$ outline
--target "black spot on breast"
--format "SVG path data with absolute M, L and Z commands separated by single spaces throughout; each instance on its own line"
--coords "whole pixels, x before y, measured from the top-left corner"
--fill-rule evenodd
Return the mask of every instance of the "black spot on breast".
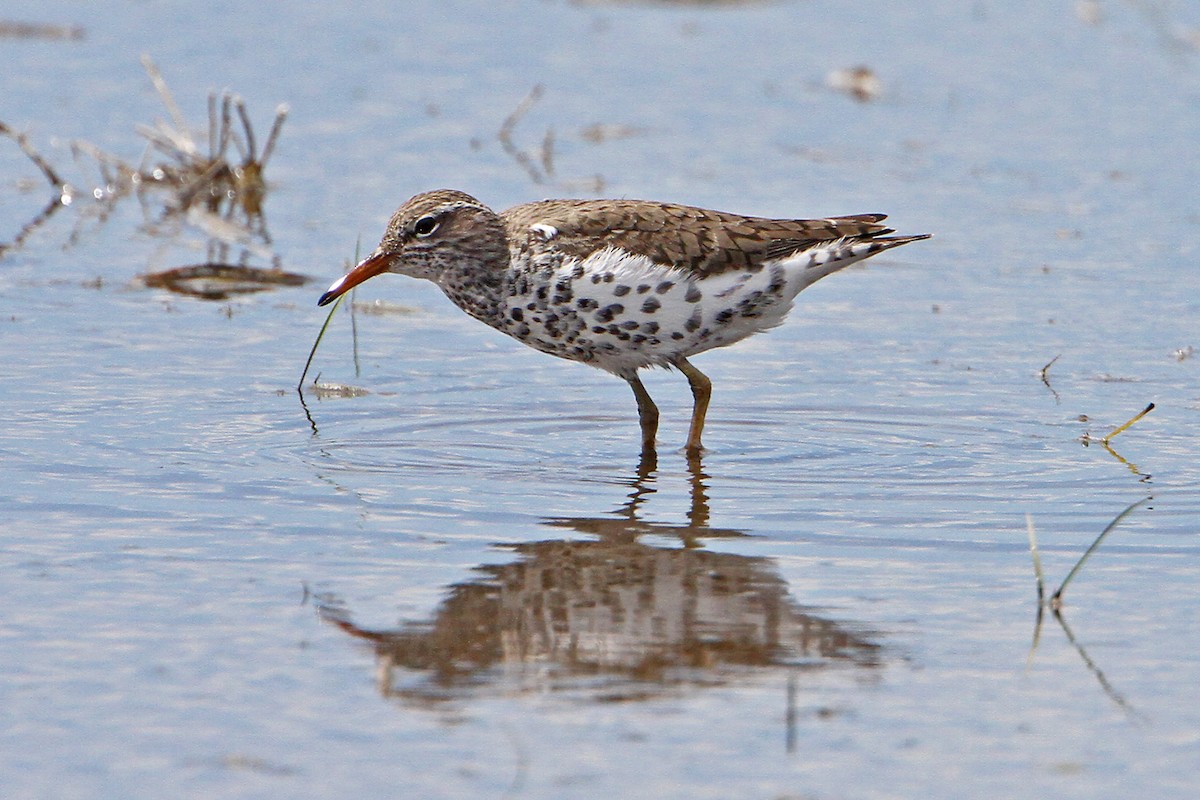
M 659 283 L 655 291 L 659 294 L 663 294 L 669 291 L 675 284 L 673 281 L 664 281 Z
M 689 285 L 687 293 L 685 295 L 685 301 L 689 303 L 697 303 L 702 299 L 703 295 L 702 291 L 694 284 Z
M 556 305 L 561 305 L 569 303 L 573 298 L 573 292 L 570 280 L 559 280 L 555 286 L 555 294 L 551 302 Z
M 599 304 L 596 300 L 589 298 L 581 298 L 575 303 L 580 310 L 586 311 L 598 308 Z
M 683 333 L 676 331 L 671 334 L 671 338 L 676 341 L 681 340 L 685 338 Z
M 629 286 L 625 285 L 618 285 L 613 288 L 612 292 L 614 296 L 621 297 L 627 295 L 631 290 Z
M 648 334 L 656 334 L 660 329 L 659 323 L 655 321 L 644 323 L 643 328 Z
M 615 316 L 624 312 L 624 306 L 620 304 L 610 304 L 596 312 L 595 319 L 600 322 L 611 322 Z
M 655 297 L 650 297 L 645 300 L 641 308 L 642 312 L 648 314 L 652 314 L 658 310 L 661 306 L 661 302 Z
M 640 284 L 637 288 L 637 294 L 644 294 L 648 292 L 652 287 L 648 284 Z
M 513 308 L 510 310 L 510 314 L 513 320 L 517 321 L 521 321 L 524 316 L 524 311 L 520 308 Z
M 699 329 L 701 322 L 701 316 L 698 308 L 697 311 L 691 315 L 685 323 L 685 329 L 689 332 L 694 332 Z
M 635 320 L 628 320 L 628 321 L 621 323 L 621 327 L 626 330 L 634 330 L 639 327 L 639 323 Z
M 721 311 L 716 315 L 715 320 L 717 324 L 726 324 L 732 319 L 735 313 L 733 309 L 726 309 Z

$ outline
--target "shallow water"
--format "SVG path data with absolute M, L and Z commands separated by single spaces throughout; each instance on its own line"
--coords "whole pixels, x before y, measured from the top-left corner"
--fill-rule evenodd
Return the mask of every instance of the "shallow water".
M 455 3 L 363 4 L 39 5 L 36 21 L 83 28 L 83 38 L 0 38 L 10 66 L 0 109 L 79 193 L 0 255 L 0 418 L 3 620 L 0 624 L 0 769 L 5 797 L 597 797 L 1192 797 L 1200 775 L 1199 462 L 1195 441 L 1200 404 L 1197 166 L 1200 18 L 1180 3 L 913 3 L 856 14 L 835 3 Z M 645 379 L 664 413 L 658 464 L 639 464 L 635 403 L 621 380 L 527 350 L 460 314 L 431 285 L 385 276 L 359 289 L 360 314 L 337 316 L 313 366 L 323 382 L 364 390 L 343 398 L 294 389 L 324 314 L 314 300 L 410 193 L 446 184 L 500 206 L 553 195 L 651 197 L 774 216 L 887 211 L 900 232 L 936 234 L 808 289 L 784 327 L 696 360 L 716 385 L 701 464 L 681 454 L 691 400 L 682 377 L 658 371 Z M 134 127 L 167 116 L 138 59 L 151 53 L 189 121 L 202 128 L 209 90 L 240 91 L 262 136 L 279 101 L 292 108 L 267 171 L 270 245 L 247 252 L 247 264 L 307 274 L 313 282 L 212 302 L 145 287 L 137 276 L 207 260 L 204 231 L 151 223 L 132 196 L 98 219 L 95 162 L 71 156 L 69 141 L 82 138 L 136 163 L 144 145 Z M 0 242 L 9 242 L 53 197 L 12 141 L 0 140 Z M 1035 642 L 1036 593 L 1025 515 L 1032 517 L 1050 590 L 1123 509 L 1148 497 L 1106 539 L 1065 592 L 1064 627 L 1047 615 Z M 501 124 L 537 83 L 545 90 L 511 133 L 536 166 L 551 127 L 553 173 L 537 184 L 497 139 Z M 885 88 L 868 103 L 826 87 L 828 72 L 860 64 L 874 68 Z M 1104 446 L 1081 437 L 1102 437 L 1153 401 L 1156 409 Z M 0 20 L 31 20 L 25 6 L 0 1 Z

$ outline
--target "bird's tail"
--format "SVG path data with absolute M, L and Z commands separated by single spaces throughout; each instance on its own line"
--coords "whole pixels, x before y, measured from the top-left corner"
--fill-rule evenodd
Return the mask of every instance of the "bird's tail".
M 909 243 L 930 238 L 932 234 L 893 236 L 885 235 L 895 232 L 890 229 L 883 229 L 868 235 L 847 237 L 823 243 L 809 251 L 810 260 L 805 269 L 808 284 L 884 251 Z

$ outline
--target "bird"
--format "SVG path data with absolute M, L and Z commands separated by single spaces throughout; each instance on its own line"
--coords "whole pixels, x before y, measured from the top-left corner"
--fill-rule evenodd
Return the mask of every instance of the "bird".
M 626 380 L 637 402 L 643 454 L 655 452 L 659 411 L 637 373 L 648 366 L 676 369 L 687 379 L 694 399 L 685 451 L 692 456 L 703 452 L 702 436 L 712 390 L 711 380 L 688 360 L 697 354 L 731 344 L 783 323 L 799 292 L 824 277 L 891 248 L 928 238 L 932 234 L 900 235 L 882 223 L 885 214 L 862 214 L 811 219 L 775 219 L 742 215 L 665 202 L 622 199 L 553 199 L 521 204 L 498 213 L 464 191 L 444 189 L 415 194 L 392 215 L 378 247 L 331 286 L 317 301 L 322 307 L 371 277 L 390 272 L 434 282 L 455 305 L 476 319 L 544 353 L 594 366 Z

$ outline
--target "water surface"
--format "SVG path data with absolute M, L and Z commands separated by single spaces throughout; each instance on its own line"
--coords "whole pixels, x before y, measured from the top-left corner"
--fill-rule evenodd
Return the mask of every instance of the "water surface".
M 9 604 L 0 627 L 0 770 L 8 797 L 461 797 L 1192 797 L 1200 769 L 1197 419 L 1200 413 L 1195 142 L 1199 134 L 1196 16 L 1179 4 L 918 3 L 857 13 L 838 3 L 640 3 L 96 4 L 7 4 L 0 18 L 82 28 L 83 36 L 0 38 L 9 66 L 0 111 L 75 187 L 75 198 L 0 254 L 2 585 Z M 716 384 L 701 464 L 681 454 L 691 399 L 683 378 L 658 371 L 645 379 L 664 414 L 658 463 L 640 464 L 634 401 L 621 380 L 527 350 L 459 313 L 433 286 L 386 276 L 359 290 L 360 314 L 337 317 L 316 358 L 321 380 L 361 389 L 344 398 L 294 390 L 324 312 L 314 301 L 408 195 L 441 185 L 465 189 L 497 207 L 547 196 L 639 196 L 776 216 L 887 211 L 899 231 L 937 235 L 808 289 L 786 326 L 696 360 Z M 208 301 L 145 286 L 138 276 L 209 261 L 211 229 L 163 222 L 161 205 L 91 200 L 102 173 L 69 145 L 80 138 L 136 164 L 145 146 L 135 127 L 168 117 L 138 58 L 149 52 L 202 138 L 209 90 L 239 92 L 261 136 L 282 101 L 291 111 L 267 170 L 269 241 L 225 250 L 228 261 L 309 275 L 311 283 Z M 11 140 L 0 140 L 0 241 L 11 243 L 55 195 Z M 1147 497 L 1105 541 L 1067 591 L 1062 624 L 1047 616 L 1034 645 L 1037 602 L 1025 518 L 1031 515 L 1051 589 L 1121 510 Z M 865 103 L 826 85 L 828 73 L 863 63 L 881 78 L 883 94 Z M 499 141 L 500 126 L 537 84 L 545 88 L 510 134 L 538 169 L 531 175 Z M 1103 436 L 1153 401 L 1156 409 L 1105 447 L 1080 438 Z

